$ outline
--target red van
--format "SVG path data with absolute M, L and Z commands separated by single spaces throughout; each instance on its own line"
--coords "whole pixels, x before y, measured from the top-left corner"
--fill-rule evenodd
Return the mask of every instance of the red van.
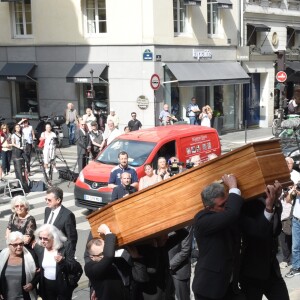
M 107 187 L 111 169 L 118 165 L 118 153 L 125 150 L 128 154 L 128 164 L 136 169 L 138 179 L 145 175 L 143 167 L 145 163 L 150 163 L 156 170 L 158 158 L 162 156 L 168 158 L 175 156 L 179 159 L 179 161 L 185 163 L 189 161 L 190 157 L 199 154 L 202 161 L 207 161 L 207 154 L 214 153 L 217 155 L 221 155 L 221 148 L 218 134 L 215 129 L 207 127 L 191 125 L 174 125 L 170 126 L 163 126 L 140 130 L 121 135 L 114 140 L 109 146 L 102 151 L 96 159 L 88 164 L 80 173 L 75 185 L 74 193 L 76 205 L 82 207 L 89 209 L 94 210 L 110 202 L 112 190 Z

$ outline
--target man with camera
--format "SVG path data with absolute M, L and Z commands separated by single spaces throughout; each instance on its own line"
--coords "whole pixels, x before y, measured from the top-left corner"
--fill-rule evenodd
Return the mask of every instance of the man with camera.
M 131 174 L 127 172 L 125 172 L 121 174 L 121 184 L 117 186 L 113 189 L 111 201 L 114 201 L 133 193 L 137 191 L 135 187 L 131 186 Z

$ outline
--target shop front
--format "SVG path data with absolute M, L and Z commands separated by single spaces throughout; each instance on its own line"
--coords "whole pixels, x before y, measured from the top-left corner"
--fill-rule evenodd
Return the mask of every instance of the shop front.
M 11 96 L 11 115 L 15 118 L 21 119 L 22 118 L 29 118 L 35 120 L 39 119 L 38 85 L 34 73 L 36 66 L 34 63 L 6 63 L 0 71 L 0 80 L 7 81 L 9 89 Z
M 166 62 L 164 67 L 165 87 L 165 93 L 170 96 L 172 107 L 177 106 L 182 108 L 177 111 L 177 118 L 188 120 L 186 117 L 186 109 L 192 97 L 197 98 L 197 103 L 200 109 L 205 105 L 209 105 L 212 109 L 214 113 L 212 124 L 219 132 L 231 131 L 240 129 L 242 110 L 243 109 L 241 100 L 244 86 L 249 84 L 249 77 L 239 63 L 230 61 L 224 62 L 183 62 L 182 63 Z

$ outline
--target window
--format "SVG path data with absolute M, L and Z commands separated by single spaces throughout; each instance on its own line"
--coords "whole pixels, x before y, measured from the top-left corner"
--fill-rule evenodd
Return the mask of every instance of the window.
M 218 33 L 219 12 L 218 9 L 218 3 L 213 0 L 208 0 L 207 5 L 207 26 L 208 34 L 211 35 L 217 35 Z
M 93 34 L 106 33 L 107 31 L 106 10 L 106 4 L 105 0 L 86 0 L 86 1 L 87 33 L 89 34 Z
M 25 36 L 32 35 L 32 25 L 31 4 L 31 0 L 23 0 L 21 1 L 17 1 L 13 3 L 13 12 L 14 32 L 14 36 L 17 37 L 21 37 Z
M 173 11 L 174 29 L 174 33 L 177 34 L 184 33 L 186 30 L 186 7 L 183 0 L 173 0 Z
M 13 111 L 17 114 L 29 114 L 33 116 L 35 115 L 37 116 L 39 112 L 38 102 L 37 97 L 37 86 L 35 82 L 31 81 L 26 81 L 22 82 L 15 82 L 15 105 L 12 105 L 15 107 L 15 111 Z
M 295 36 L 297 32 L 294 28 L 290 27 L 287 27 L 287 36 L 286 47 L 291 49 L 291 48 L 295 46 Z

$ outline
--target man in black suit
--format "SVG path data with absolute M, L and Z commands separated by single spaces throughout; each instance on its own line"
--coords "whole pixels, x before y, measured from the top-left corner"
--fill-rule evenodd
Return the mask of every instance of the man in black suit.
M 199 251 L 199 255 L 195 269 L 195 274 L 192 287 L 196 300 L 204 300 L 213 299 L 232 300 L 238 292 L 235 280 L 237 262 L 235 260 L 238 256 L 240 243 L 239 240 L 240 236 L 236 231 L 241 208 L 243 204 L 243 199 L 240 195 L 240 191 L 237 187 L 237 181 L 234 175 L 225 175 L 222 178 L 223 182 L 229 189 L 229 196 L 226 195 L 224 186 L 219 183 L 214 183 L 204 188 L 201 194 L 204 209 L 197 214 L 194 219 L 194 233 L 197 243 Z
M 47 190 L 45 199 L 48 207 L 45 208 L 44 220 L 44 224 L 52 224 L 64 233 L 67 238 L 71 243 L 75 252 L 78 238 L 76 227 L 76 223 L 75 216 L 70 210 L 66 208 L 62 205 L 63 195 L 63 190 L 58 187 L 52 187 Z
M 88 157 L 91 150 L 91 140 L 90 136 L 88 132 L 88 128 L 85 121 L 81 120 L 79 124 L 80 126 L 76 133 L 77 154 L 78 164 L 78 172 L 79 172 L 86 166 Z
M 274 185 L 268 185 L 266 189 L 266 198 L 260 198 L 246 202 L 243 206 L 241 215 L 242 235 L 242 252 L 240 283 L 247 300 L 261 300 L 264 294 L 270 300 L 288 300 L 289 298 L 287 287 L 281 275 L 279 264 L 276 256 L 278 247 L 277 240 L 281 230 L 281 223 L 280 218 L 282 210 L 280 201 L 278 200 L 282 190 L 279 183 L 276 181 Z

